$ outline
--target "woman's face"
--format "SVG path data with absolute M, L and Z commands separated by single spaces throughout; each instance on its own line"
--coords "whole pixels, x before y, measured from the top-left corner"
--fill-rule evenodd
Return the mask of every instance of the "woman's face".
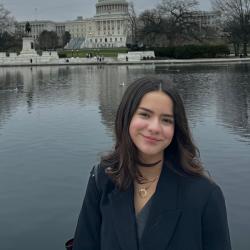
M 129 128 L 129 133 L 131 138 L 133 142 L 137 148 L 139 153 L 139 157 L 143 162 L 148 163 L 157 161 L 163 158 L 164 151 L 170 144 L 174 135 L 174 124 L 173 107 L 173 103 L 170 97 L 163 92 L 159 91 L 153 91 L 146 94 L 142 99 L 135 113 L 132 118 Z

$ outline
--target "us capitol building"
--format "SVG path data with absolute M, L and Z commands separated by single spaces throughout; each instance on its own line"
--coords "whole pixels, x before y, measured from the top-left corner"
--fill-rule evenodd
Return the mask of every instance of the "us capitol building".
M 37 39 L 43 30 L 55 31 L 59 37 L 63 35 L 66 30 L 71 34 L 71 42 L 65 47 L 69 49 L 92 48 L 102 48 L 125 47 L 130 34 L 129 26 L 128 2 L 125 0 L 99 0 L 96 4 L 96 14 L 94 17 L 86 19 L 78 16 L 76 20 L 58 23 L 51 21 L 29 21 L 31 28 L 31 36 L 35 39 Z M 25 31 L 25 25 L 27 21 L 18 23 L 19 31 Z

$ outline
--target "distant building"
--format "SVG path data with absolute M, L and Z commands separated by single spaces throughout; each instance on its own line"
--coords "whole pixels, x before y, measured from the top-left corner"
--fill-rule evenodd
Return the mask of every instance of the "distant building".
M 87 47 L 125 47 L 126 45 L 129 29 L 128 30 L 129 25 L 128 4 L 127 0 L 98 0 L 98 3 L 96 5 L 96 15 L 93 19 L 95 26 L 95 30 L 87 35 L 86 43 Z
M 88 19 L 83 19 L 83 17 L 79 16 L 76 20 L 70 21 L 65 22 L 65 30 L 69 32 L 71 34 L 71 38 L 73 39 L 78 38 L 85 38 L 89 32 L 90 33 L 94 29 L 93 24 L 94 26 L 93 20 L 92 18 Z
M 59 22 L 55 23 L 56 25 L 56 32 L 59 37 L 62 37 L 64 35 L 65 31 L 65 23 L 63 22 Z
M 200 28 L 209 28 L 213 29 L 217 31 L 220 31 L 221 27 L 221 16 L 222 16 L 220 11 L 194 11 L 189 13 L 188 13 L 187 17 L 188 21 L 194 22 L 198 24 Z
M 67 30 L 71 35 L 71 40 L 67 46 L 68 49 L 91 48 L 102 48 L 125 47 L 127 42 L 127 38 L 129 34 L 128 2 L 125 0 L 99 0 L 96 4 L 96 15 L 91 18 L 84 19 L 80 16 L 75 20 L 63 22 L 60 23 L 47 20 L 43 20 L 29 21 L 31 28 L 31 32 L 30 34 L 36 41 L 43 30 L 51 31 L 55 31 L 60 38 Z M 17 26 L 17 32 L 24 33 L 27 21 L 23 22 L 19 22 Z
M 96 14 L 93 18 L 85 19 L 79 16 L 76 20 L 67 22 L 65 24 L 65 30 L 71 34 L 72 39 L 67 48 L 75 48 L 79 47 L 92 48 L 103 48 L 122 47 L 126 46 L 129 31 L 128 2 L 125 0 L 98 0 L 98 2 L 96 5 Z
M 29 22 L 31 27 L 31 31 L 30 36 L 35 40 L 37 40 L 38 39 L 40 34 L 45 30 L 49 31 L 53 31 L 56 32 L 60 40 L 65 32 L 65 23 L 63 22 L 55 22 L 48 20 L 36 20 L 34 21 L 29 21 L 19 22 L 17 25 L 16 29 L 16 33 L 22 34 L 26 33 L 25 32 L 26 23 Z

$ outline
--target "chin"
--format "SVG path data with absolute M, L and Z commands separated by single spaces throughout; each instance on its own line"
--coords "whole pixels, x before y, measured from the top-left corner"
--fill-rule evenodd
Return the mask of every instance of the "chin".
M 161 150 L 160 152 L 158 151 L 143 150 L 141 150 L 140 153 L 142 157 L 161 157 L 163 155 Z

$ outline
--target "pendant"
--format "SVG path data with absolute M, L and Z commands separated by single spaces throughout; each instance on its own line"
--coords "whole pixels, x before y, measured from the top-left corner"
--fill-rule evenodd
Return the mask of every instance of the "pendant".
M 143 198 L 145 198 L 146 197 L 148 193 L 146 189 L 144 188 L 140 188 L 138 192 L 140 197 Z

